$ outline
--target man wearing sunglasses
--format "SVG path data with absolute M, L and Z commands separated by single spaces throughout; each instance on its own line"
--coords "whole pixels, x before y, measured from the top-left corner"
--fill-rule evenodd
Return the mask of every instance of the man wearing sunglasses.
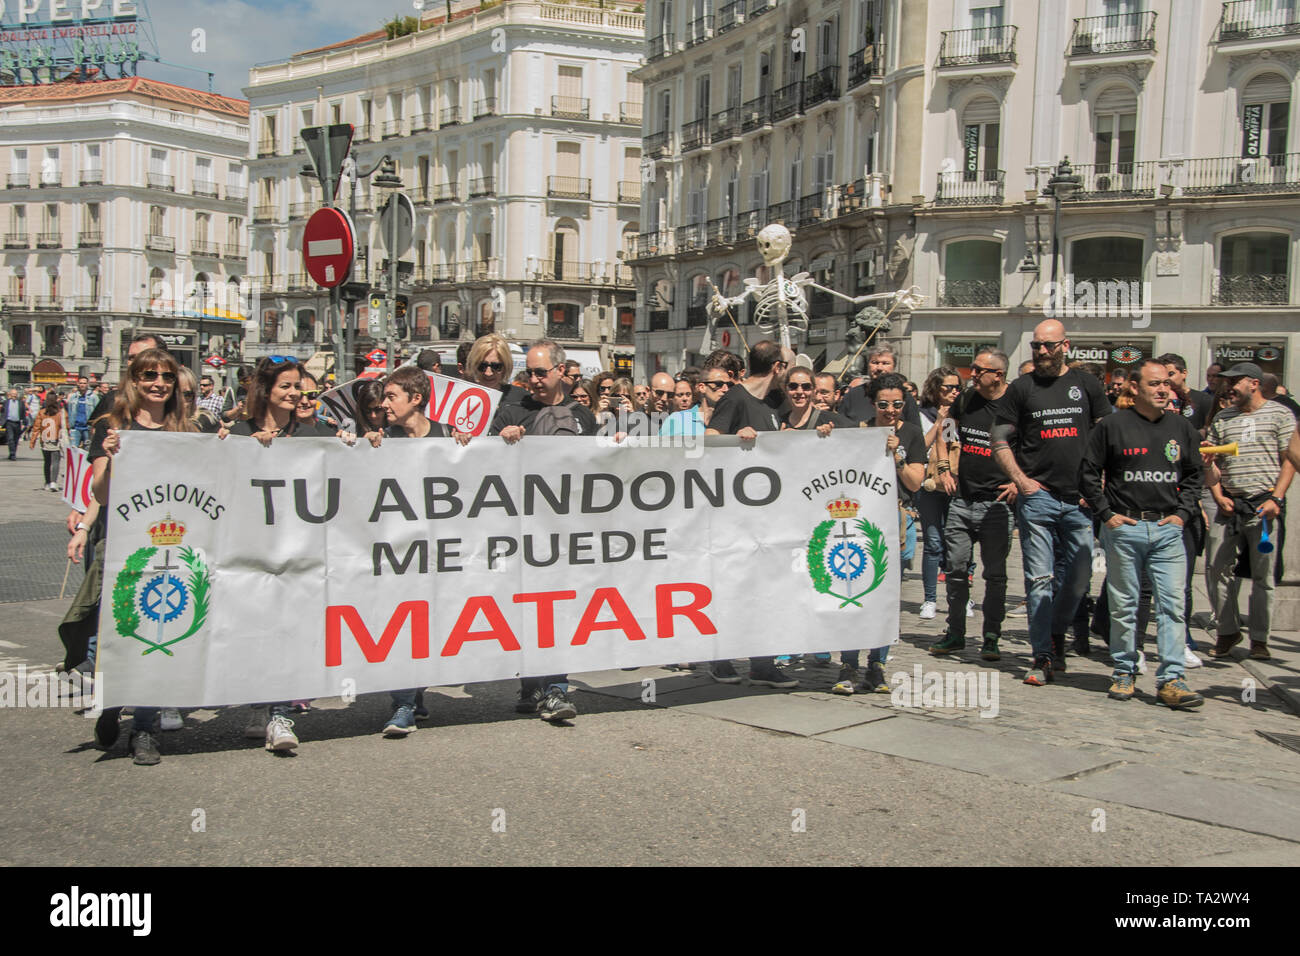
M 839 405 L 839 413 L 856 422 L 871 422 L 875 416 L 874 402 L 870 395 L 871 383 L 880 376 L 897 372 L 897 360 L 893 348 L 887 344 L 882 343 L 869 349 L 867 363 L 868 379 L 849 389 L 844 395 Z M 921 428 L 921 420 L 919 408 L 914 397 L 904 387 L 903 396 L 904 406 L 902 419 Z
M 665 417 L 672 411 L 674 393 L 676 384 L 671 375 L 665 372 L 659 372 L 652 377 L 650 388 L 650 406 L 646 411 L 651 411 Z
M 984 584 L 982 660 L 995 661 L 1001 659 L 998 646 L 1005 617 L 1006 565 L 1011 539 L 1011 510 L 1006 498 L 1015 490 L 993 458 L 991 441 L 998 405 L 1008 389 L 1006 375 L 1009 365 L 1007 354 L 988 347 L 978 352 L 971 365 L 972 388 L 961 395 L 950 408 L 939 448 L 938 469 L 945 489 L 955 481 L 956 495 L 951 499 L 944 530 L 947 553 L 946 586 L 948 606 L 947 635 L 929 648 L 931 654 L 944 655 L 966 648 L 966 610 L 970 596 L 970 574 L 975 545 L 979 545 Z
M 1087 590 L 1093 542 L 1092 516 L 1078 488 L 1080 468 L 1091 427 L 1112 411 L 1097 377 L 1065 365 L 1070 342 L 1061 321 L 1049 318 L 1035 327 L 1031 344 L 1034 369 L 1011 384 L 1002 400 L 993 434 L 994 460 L 1015 485 L 1014 500 L 1021 536 L 1028 619 L 1033 660 L 1024 682 L 1040 687 L 1054 680 L 1054 671 L 1065 671 L 1065 635 Z
M 662 436 L 691 435 L 696 436 L 704 435 L 718 403 L 733 386 L 729 375 L 720 367 L 715 366 L 706 370 L 696 388 L 699 401 L 688 409 L 674 412 L 665 419 L 658 433 Z M 678 388 L 684 383 L 678 382 Z

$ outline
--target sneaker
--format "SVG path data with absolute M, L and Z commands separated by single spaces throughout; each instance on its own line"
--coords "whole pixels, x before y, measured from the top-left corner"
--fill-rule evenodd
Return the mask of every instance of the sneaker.
M 935 618 L 937 613 L 937 605 L 935 601 L 925 601 L 920 607 L 919 618 L 928 620 Z
M 793 662 L 793 657 L 789 655 L 779 656 L 774 659 L 775 666 L 781 667 L 790 666 Z
M 1173 709 L 1187 709 L 1201 706 L 1204 702 L 1204 697 L 1190 690 L 1183 678 L 1173 680 L 1167 681 L 1158 688 L 1157 697 L 1158 701 Z
M 1033 666 L 1028 671 L 1024 679 L 1025 684 L 1037 686 L 1043 686 L 1054 681 L 1052 658 L 1048 657 L 1041 657 L 1036 659 Z
M 984 661 L 999 661 L 1001 656 L 998 645 L 999 641 L 999 637 L 992 635 L 986 635 L 984 638 L 980 656 Z
M 97 718 L 94 729 L 94 739 L 96 744 L 106 750 L 112 748 L 119 737 L 121 708 L 105 708 Z
M 937 656 L 946 655 L 965 648 L 966 646 L 966 641 L 964 637 L 946 635 L 937 642 L 931 645 L 928 649 L 929 653 Z
M 1249 658 L 1253 660 L 1271 660 L 1271 655 L 1265 642 L 1260 642 L 1252 641 L 1250 647 Z
M 773 663 L 772 665 L 751 667 L 748 683 L 752 686 L 766 686 L 774 688 L 785 689 L 795 688 L 799 685 L 799 681 L 781 670 Z
M 1005 612 L 1009 616 L 1027 616 L 1027 602 L 1023 601 L 1015 607 Z
M 1190 646 L 1184 644 L 1184 664 L 1185 668 L 1195 668 L 1203 666 L 1203 662 L 1196 654 Z
M 1086 633 L 1076 634 L 1073 643 L 1073 650 L 1076 655 L 1085 657 L 1090 656 L 1091 647 L 1089 635 Z
M 1220 659 L 1231 658 L 1231 649 L 1241 642 L 1242 636 L 1239 632 L 1234 634 L 1218 636 L 1216 642 L 1212 655 L 1216 659 Z
M 268 715 L 266 707 L 252 707 L 244 731 L 244 738 L 249 739 L 263 739 L 265 735 L 268 721 Z
M 732 663 L 729 661 L 720 661 L 713 663 L 710 669 L 710 675 L 715 682 L 726 684 L 740 684 L 741 678 L 736 672 Z
M 130 739 L 130 746 L 134 764 L 144 766 L 150 766 L 159 764 L 161 760 L 161 755 L 152 734 L 146 731 L 132 732 Z
M 414 716 L 417 721 L 426 719 L 430 716 L 424 701 L 424 690 L 419 690 L 416 694 L 414 712 Z
M 176 731 L 182 729 L 184 723 L 178 709 L 174 708 L 165 708 L 161 710 L 160 723 L 160 727 L 162 731 Z
M 536 687 L 530 689 L 520 688 L 517 704 L 515 709 L 517 713 L 526 714 L 535 714 L 539 708 L 544 696 L 540 688 Z
M 852 695 L 862 688 L 862 681 L 860 669 L 845 665 L 841 667 L 837 682 L 831 688 L 832 693 L 844 695 Z
M 832 660 L 830 652 L 820 652 L 812 655 L 804 655 L 804 659 L 805 663 L 811 663 L 817 666 L 831 666 Z
M 384 728 L 382 732 L 385 737 L 394 738 L 403 737 L 410 734 L 416 729 L 414 709 L 411 705 L 400 705 Z
M 1133 699 L 1136 689 L 1134 675 L 1126 673 L 1116 673 L 1113 678 L 1107 696 L 1112 699 L 1125 701 Z
M 974 617 L 975 613 L 974 605 L 973 600 L 969 600 L 967 604 L 966 611 L 966 616 L 969 618 Z
M 1052 649 L 1051 658 L 1054 671 L 1062 672 L 1066 672 L 1065 647 L 1065 635 L 1052 635 Z
M 870 693 L 890 693 L 890 688 L 884 673 L 882 664 L 878 662 L 873 662 L 868 665 L 864 688 Z
M 557 688 L 553 688 L 544 698 L 539 708 L 538 712 L 541 719 L 553 722 L 572 719 L 577 715 L 576 707 L 565 693 Z
M 1144 675 L 1147 673 L 1146 660 L 1144 651 L 1139 651 L 1137 665 L 1138 673 Z
M 293 721 L 286 717 L 278 715 L 271 718 L 265 729 L 265 750 L 275 752 L 286 752 L 295 750 L 300 742 L 292 730 Z

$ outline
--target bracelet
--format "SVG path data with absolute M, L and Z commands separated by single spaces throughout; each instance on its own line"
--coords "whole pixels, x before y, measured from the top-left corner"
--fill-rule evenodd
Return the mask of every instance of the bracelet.
M 949 472 L 951 469 L 951 464 L 947 459 L 937 461 L 937 472 L 942 473 Z
M 76 526 L 76 531 L 84 531 L 88 530 L 88 526 L 83 522 L 79 522 Z

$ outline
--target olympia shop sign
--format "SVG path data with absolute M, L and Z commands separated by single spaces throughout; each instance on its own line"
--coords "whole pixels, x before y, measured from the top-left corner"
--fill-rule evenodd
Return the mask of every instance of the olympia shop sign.
M 703 454 L 688 459 L 679 448 L 602 446 L 589 439 L 531 436 L 512 446 L 488 437 L 461 448 L 450 439 L 389 440 L 379 448 L 300 437 L 265 448 L 251 438 L 124 432 L 113 472 L 98 667 L 107 675 L 105 705 L 209 706 L 359 693 L 698 660 L 882 646 L 897 640 L 899 616 L 898 511 L 894 469 L 884 450 L 885 430 L 851 429 L 822 438 L 809 431 L 764 435 L 748 448 L 731 437 L 708 438 Z

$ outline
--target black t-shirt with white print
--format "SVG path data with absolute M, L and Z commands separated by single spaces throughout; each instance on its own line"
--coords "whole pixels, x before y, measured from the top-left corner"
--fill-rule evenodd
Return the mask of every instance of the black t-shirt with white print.
M 1079 498 L 1079 470 L 1089 433 L 1095 421 L 1110 413 L 1111 409 L 1101 384 L 1096 377 L 1079 369 L 1068 369 L 1064 374 L 1050 378 L 1043 378 L 1033 373 L 1019 377 L 1009 386 L 997 414 L 999 422 L 1008 422 L 1014 426 L 1018 445 L 1017 460 L 1026 476 L 1038 482 L 1053 495 L 1065 501 L 1077 502 Z
M 989 400 L 972 388 L 961 395 L 949 411 L 949 418 L 957 429 L 956 437 L 960 445 L 957 472 L 959 498 L 972 502 L 995 501 L 1001 493 L 1001 486 L 1007 482 L 1007 477 L 993 457 L 991 436 L 1001 399 Z
M 734 386 L 719 400 L 710 419 L 708 427 L 722 434 L 734 435 L 747 426 L 758 432 L 781 430 L 778 411 L 752 395 L 744 386 Z

